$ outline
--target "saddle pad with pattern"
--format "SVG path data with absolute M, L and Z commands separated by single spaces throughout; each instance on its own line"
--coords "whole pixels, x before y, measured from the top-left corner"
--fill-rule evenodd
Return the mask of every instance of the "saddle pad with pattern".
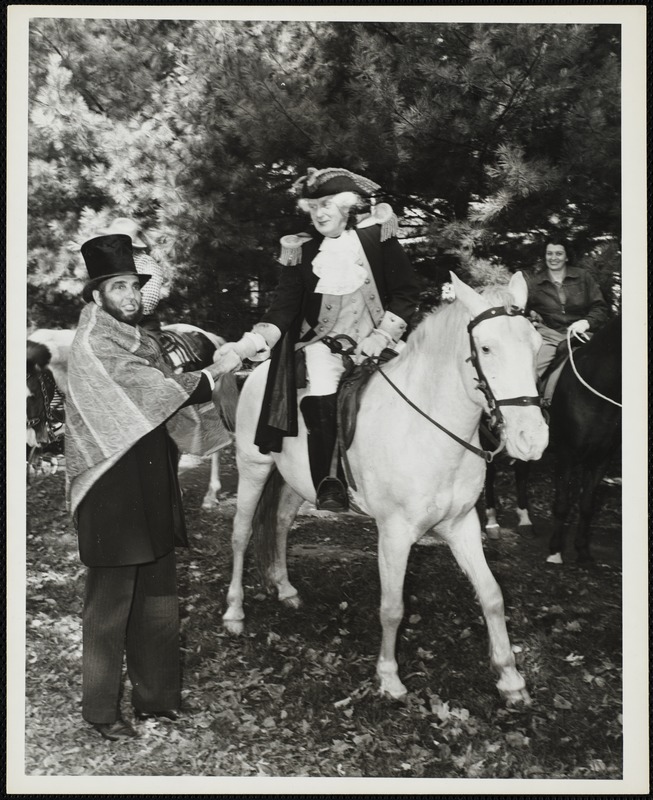
M 173 369 L 181 369 L 185 372 L 200 369 L 205 366 L 203 354 L 203 344 L 201 338 L 201 334 L 193 332 L 179 332 L 167 330 L 157 331 L 156 337 L 160 343 L 166 360 Z

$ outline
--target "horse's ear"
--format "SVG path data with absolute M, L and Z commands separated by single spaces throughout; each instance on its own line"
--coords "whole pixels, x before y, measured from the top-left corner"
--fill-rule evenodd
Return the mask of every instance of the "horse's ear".
M 455 294 L 456 299 L 460 300 L 466 307 L 473 317 L 474 317 L 491 307 L 490 304 L 483 297 L 457 277 L 453 272 L 450 272 L 451 279 Z
M 515 304 L 518 308 L 524 310 L 526 307 L 528 296 L 528 287 L 525 279 L 521 271 L 517 271 L 512 276 L 508 287 L 513 296 Z

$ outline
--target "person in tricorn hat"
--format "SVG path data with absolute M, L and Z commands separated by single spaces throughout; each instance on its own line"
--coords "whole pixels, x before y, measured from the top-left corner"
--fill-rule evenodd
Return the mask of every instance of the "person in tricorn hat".
M 307 393 L 299 404 L 308 430 L 309 461 L 318 509 L 339 511 L 348 509 L 347 493 L 341 482 L 329 476 L 336 437 L 336 391 L 345 367 L 337 348 L 348 341 L 353 342 L 357 358 L 378 357 L 385 348 L 394 348 L 406 334 L 418 304 L 418 286 L 410 262 L 396 236 L 398 223 L 389 205 L 373 203 L 379 184 L 343 168 L 311 169 L 295 185 L 299 207 L 311 216 L 312 231 L 281 238 L 281 275 L 274 299 L 261 320 L 237 342 L 226 343 L 215 355 L 223 369 L 239 369 L 243 359 L 258 361 L 273 356 L 255 442 L 263 452 L 280 451 L 282 435 L 297 435 L 296 409 L 291 396 L 294 353 L 300 350 L 306 359 Z M 288 416 L 280 420 L 272 398 L 283 392 Z M 336 339 L 344 334 L 348 339 Z
M 204 456 L 231 441 L 215 405 L 203 407 L 201 415 L 194 405 L 212 401 L 218 369 L 214 365 L 202 371 L 176 374 L 165 364 L 158 343 L 138 325 L 142 312 L 142 289 L 150 277 L 136 272 L 130 236 L 121 233 L 95 237 L 81 246 L 89 278 L 83 290 L 84 306 L 69 354 L 66 417 L 67 499 L 77 529 L 80 558 L 87 568 L 83 618 L 82 716 L 105 738 L 113 741 L 138 734 L 120 712 L 122 663 L 125 652 L 135 719 L 165 717 L 174 720 L 180 707 L 179 617 L 176 582 L 175 546 L 188 544 L 176 468 L 177 448 Z

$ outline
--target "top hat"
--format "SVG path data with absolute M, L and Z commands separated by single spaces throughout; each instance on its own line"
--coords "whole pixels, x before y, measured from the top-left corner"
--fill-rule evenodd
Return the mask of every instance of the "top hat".
M 137 272 L 134 261 L 131 238 L 125 234 L 107 234 L 90 239 L 82 244 L 81 251 L 90 279 L 83 288 L 82 296 L 86 302 L 90 302 L 92 298 L 92 292 L 104 281 L 113 277 L 132 274 L 138 277 L 141 287 L 150 279 L 151 275 Z
M 140 249 L 147 249 L 149 244 L 141 230 L 140 225 L 135 221 L 129 218 L 116 218 L 107 229 L 102 232 L 105 234 L 127 234 L 131 239 L 133 248 Z
M 342 168 L 327 168 L 320 170 L 309 168 L 306 175 L 296 181 L 293 187 L 299 193 L 302 198 L 318 198 L 338 194 L 342 192 L 354 192 L 364 197 L 370 197 L 380 189 L 379 185 L 368 179 Z

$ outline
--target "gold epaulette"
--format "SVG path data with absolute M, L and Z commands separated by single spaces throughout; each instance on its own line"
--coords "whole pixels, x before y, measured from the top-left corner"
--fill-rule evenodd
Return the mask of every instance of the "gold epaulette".
M 279 258 L 279 262 L 284 265 L 297 265 L 301 263 L 302 257 L 301 246 L 312 238 L 310 234 L 305 233 L 282 236 L 280 240 L 281 250 Z
M 381 225 L 380 241 L 382 242 L 392 237 L 397 237 L 399 228 L 397 218 L 389 204 L 385 203 L 380 203 L 372 206 L 372 217 L 376 223 Z

